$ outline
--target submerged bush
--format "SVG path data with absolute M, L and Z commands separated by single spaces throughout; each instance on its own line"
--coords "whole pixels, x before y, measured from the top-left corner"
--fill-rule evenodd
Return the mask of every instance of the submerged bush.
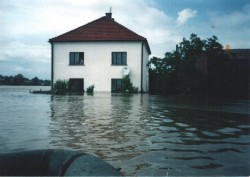
M 54 93 L 59 94 L 63 94 L 68 91 L 68 81 L 66 80 L 57 80 L 53 86 L 53 89 Z
M 86 91 L 88 95 L 89 94 L 93 94 L 94 90 L 94 85 L 92 85 L 88 87 Z

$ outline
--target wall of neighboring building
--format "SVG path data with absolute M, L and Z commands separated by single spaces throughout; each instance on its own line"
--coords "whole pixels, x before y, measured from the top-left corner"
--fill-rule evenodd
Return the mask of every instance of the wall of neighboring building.
M 123 78 L 122 71 L 125 66 L 120 66 L 112 65 L 112 52 L 127 52 L 127 66 L 130 71 L 130 77 L 132 82 L 135 87 L 141 88 L 141 42 L 55 42 L 54 45 L 54 66 L 53 71 L 54 75 L 53 79 L 54 83 L 59 79 L 82 78 L 84 79 L 84 90 L 94 83 L 95 87 L 95 91 L 104 91 L 111 92 L 111 78 Z M 84 52 L 84 65 L 70 66 L 69 63 L 69 52 Z M 144 58 L 146 58 L 147 54 L 144 54 Z
M 227 55 L 228 54 L 229 55 L 229 59 L 239 59 L 237 60 L 245 59 L 249 60 L 250 58 L 250 49 L 230 49 L 229 51 L 225 51 Z

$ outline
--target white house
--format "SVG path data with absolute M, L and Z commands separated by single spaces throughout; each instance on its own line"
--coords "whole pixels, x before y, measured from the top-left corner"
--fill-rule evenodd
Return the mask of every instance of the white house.
M 118 92 L 122 89 L 122 79 L 124 75 L 129 74 L 131 81 L 134 86 L 138 87 L 141 92 L 148 92 L 148 70 L 146 65 L 149 59 L 149 55 L 151 54 L 150 48 L 146 38 L 139 35 L 113 20 L 111 13 L 106 13 L 106 15 L 85 25 L 51 39 L 49 39 L 51 46 L 51 77 L 52 85 L 58 80 L 69 80 L 71 87 L 76 88 L 79 90 L 85 90 L 91 85 L 95 85 L 95 91 Z

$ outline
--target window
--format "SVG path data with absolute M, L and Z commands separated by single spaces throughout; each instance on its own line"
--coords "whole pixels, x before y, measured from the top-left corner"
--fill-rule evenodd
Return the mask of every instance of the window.
M 112 52 L 112 65 L 127 65 L 127 52 Z
M 69 57 L 70 58 L 69 63 L 71 65 L 84 65 L 84 52 L 70 52 Z
M 69 81 L 69 90 L 72 92 L 83 92 L 84 88 L 84 79 L 70 78 Z
M 111 90 L 113 93 L 122 92 L 123 88 L 123 86 L 122 79 L 112 79 L 111 82 Z

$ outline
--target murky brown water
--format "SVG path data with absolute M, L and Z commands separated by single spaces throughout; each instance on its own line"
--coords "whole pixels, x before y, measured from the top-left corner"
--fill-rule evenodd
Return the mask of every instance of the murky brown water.
M 201 98 L 197 99 L 188 96 L 168 97 L 144 95 L 128 95 L 96 94 L 92 96 L 79 96 L 75 95 L 61 96 L 39 95 L 29 94 L 27 87 L 7 87 L 1 86 L 0 91 L 0 152 L 7 152 L 19 150 L 50 148 L 62 148 L 78 150 L 94 154 L 104 159 L 116 167 L 120 167 L 126 175 L 151 175 L 155 176 L 192 175 L 250 175 L 249 167 L 250 163 L 250 100 L 223 101 Z

